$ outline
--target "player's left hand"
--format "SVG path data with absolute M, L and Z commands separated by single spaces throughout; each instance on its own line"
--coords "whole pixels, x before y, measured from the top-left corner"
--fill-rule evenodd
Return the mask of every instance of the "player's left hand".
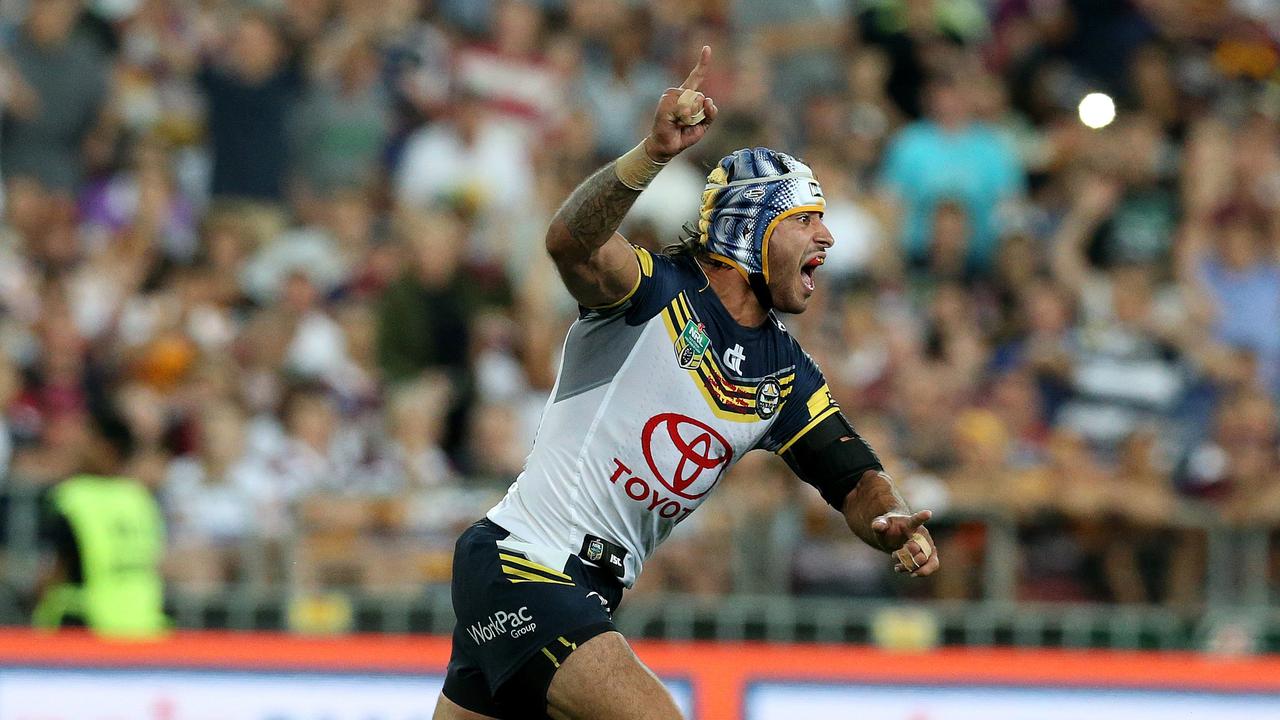
M 874 518 L 871 524 L 871 529 L 876 535 L 882 548 L 890 549 L 894 562 L 894 572 L 906 572 L 915 577 L 922 577 L 930 575 L 938 569 L 940 565 L 936 548 L 928 530 L 924 525 L 932 516 L 932 511 L 923 510 L 910 515 L 895 513 L 887 513 Z

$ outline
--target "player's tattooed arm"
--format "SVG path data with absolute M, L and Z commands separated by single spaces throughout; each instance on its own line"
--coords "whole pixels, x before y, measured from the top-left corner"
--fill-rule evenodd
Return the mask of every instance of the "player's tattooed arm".
M 556 213 L 547 232 L 546 247 L 571 295 L 584 306 L 593 307 L 609 305 L 623 299 L 636 287 L 640 272 L 636 256 L 629 245 L 616 230 L 640 193 L 620 182 L 611 163 L 601 168 L 578 186 Z
M 577 187 L 557 212 L 548 235 L 548 248 L 554 256 L 562 253 L 587 258 L 607 242 L 620 225 L 624 217 L 639 196 L 639 192 L 624 185 L 618 177 L 611 162 L 590 176 Z
M 708 71 L 711 55 L 710 46 L 702 46 L 697 64 L 679 88 L 670 88 L 664 92 L 657 105 L 650 133 L 639 145 L 599 170 L 578 186 L 557 212 L 547 233 L 546 246 L 569 291 L 580 304 L 590 307 L 612 305 L 624 300 L 640 286 L 639 261 L 629 245 L 616 231 L 643 188 L 651 181 L 668 161 L 702 139 L 719 112 L 713 101 L 698 90 Z

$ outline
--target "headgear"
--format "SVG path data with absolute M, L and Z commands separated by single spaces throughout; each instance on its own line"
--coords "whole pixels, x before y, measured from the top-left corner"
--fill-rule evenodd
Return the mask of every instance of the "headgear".
M 699 242 L 712 258 L 736 268 L 749 283 L 766 309 L 773 305 L 767 290 L 769 273 L 767 249 L 770 236 L 778 223 L 788 216 L 803 212 L 822 212 L 826 209 L 823 193 L 810 168 L 790 155 L 766 148 L 745 148 L 726 155 L 708 176 L 704 191 L 698 228 Z

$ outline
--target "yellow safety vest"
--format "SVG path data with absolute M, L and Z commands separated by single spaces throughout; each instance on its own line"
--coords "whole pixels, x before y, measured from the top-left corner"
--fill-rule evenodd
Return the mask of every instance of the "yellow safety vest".
M 158 504 L 147 489 L 135 480 L 120 477 L 76 476 L 61 483 L 53 490 L 53 501 L 57 510 L 67 519 L 79 549 L 83 574 L 83 584 L 65 584 L 49 589 L 33 615 L 37 627 L 59 627 L 67 614 L 82 616 L 88 627 L 101 635 L 143 637 L 162 633 L 169 623 L 163 613 L 163 582 L 160 571 L 164 550 L 164 525 Z

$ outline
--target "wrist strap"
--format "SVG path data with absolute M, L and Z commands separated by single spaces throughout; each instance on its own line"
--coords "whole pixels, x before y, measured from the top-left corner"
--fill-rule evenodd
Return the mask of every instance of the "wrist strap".
M 629 188 L 638 191 L 643 191 L 667 163 L 659 163 L 650 157 L 644 147 L 644 140 L 617 159 L 614 164 L 615 174 L 622 183 Z

